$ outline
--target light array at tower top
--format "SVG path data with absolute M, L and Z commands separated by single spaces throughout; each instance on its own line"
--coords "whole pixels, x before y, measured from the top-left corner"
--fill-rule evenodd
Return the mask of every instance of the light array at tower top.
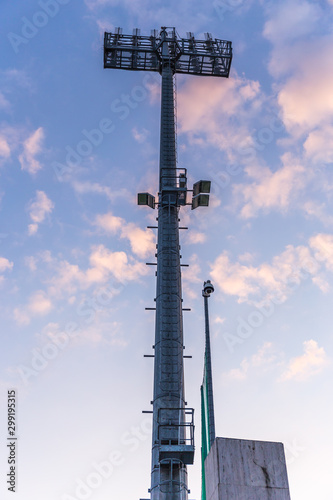
M 229 76 L 232 57 L 232 42 L 214 38 L 208 33 L 205 36 L 205 40 L 196 39 L 192 33 L 188 33 L 188 38 L 180 38 L 174 28 L 164 28 L 160 31 L 152 30 L 151 36 L 142 36 L 138 29 L 133 30 L 133 35 L 123 35 L 121 28 L 116 28 L 114 33 L 104 33 L 104 67 L 118 69 L 161 72 L 165 55 L 162 51 L 163 44 L 166 40 L 168 47 L 168 58 L 175 73 L 179 73 L 210 76 L 225 77 Z

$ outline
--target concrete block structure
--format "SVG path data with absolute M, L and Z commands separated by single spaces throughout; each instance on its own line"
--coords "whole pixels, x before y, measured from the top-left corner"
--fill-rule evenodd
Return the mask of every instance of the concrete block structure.
M 205 461 L 206 493 L 206 500 L 290 500 L 288 481 L 283 443 L 224 438 L 217 437 Z

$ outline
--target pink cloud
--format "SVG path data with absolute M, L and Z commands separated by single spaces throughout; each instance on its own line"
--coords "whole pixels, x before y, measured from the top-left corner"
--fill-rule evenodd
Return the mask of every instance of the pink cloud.
M 328 359 L 326 354 L 324 348 L 318 346 L 317 342 L 313 340 L 303 341 L 304 352 L 302 355 L 292 358 L 289 363 L 288 367 L 281 376 L 280 380 L 283 381 L 292 380 L 303 381 L 321 372 L 328 363 Z

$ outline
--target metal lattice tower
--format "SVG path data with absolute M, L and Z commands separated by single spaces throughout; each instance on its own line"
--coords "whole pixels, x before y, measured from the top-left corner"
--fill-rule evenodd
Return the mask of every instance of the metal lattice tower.
M 156 322 L 155 326 L 153 420 L 152 443 L 151 500 L 188 500 L 187 465 L 194 462 L 194 436 L 193 409 L 186 408 L 184 389 L 184 370 L 183 366 L 184 350 L 182 308 L 181 273 L 179 237 L 179 211 L 181 206 L 191 204 L 193 209 L 202 206 L 208 206 L 210 181 L 200 181 L 194 184 L 192 202 L 187 204 L 187 188 L 186 169 L 178 169 L 176 159 L 175 107 L 174 78 L 175 73 L 180 73 L 221 77 L 228 77 L 232 58 L 231 42 L 214 39 L 208 33 L 205 40 L 196 40 L 191 32 L 186 39 L 178 37 L 175 28 L 162 27 L 160 32 L 153 30 L 151 36 L 142 36 L 136 28 L 131 35 L 123 35 L 118 27 L 114 33 L 105 33 L 104 44 L 104 68 L 155 71 L 162 75 L 160 147 L 159 188 L 157 204 L 154 196 L 148 193 L 139 193 L 138 204 L 158 208 L 157 282 L 156 291 Z

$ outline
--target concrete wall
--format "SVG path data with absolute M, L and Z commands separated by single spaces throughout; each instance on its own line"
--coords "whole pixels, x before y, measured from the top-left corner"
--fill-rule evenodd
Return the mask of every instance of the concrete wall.
M 205 463 L 206 487 L 206 500 L 290 500 L 288 481 L 283 444 L 281 443 L 223 438 L 216 438 Z

